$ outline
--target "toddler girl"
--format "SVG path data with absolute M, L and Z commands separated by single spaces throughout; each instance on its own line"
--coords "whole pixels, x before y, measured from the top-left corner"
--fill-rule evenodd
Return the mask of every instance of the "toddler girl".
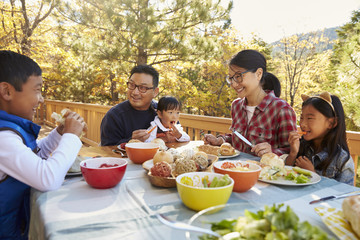
M 286 165 L 295 165 L 315 172 L 320 175 L 335 179 L 335 180 L 352 185 L 354 181 L 354 163 L 350 155 L 346 139 L 346 131 L 343 108 L 339 98 L 326 92 L 316 96 L 310 97 L 306 95 L 302 95 L 303 102 L 302 107 L 302 111 L 300 119 L 300 127 L 304 134 L 302 138 L 298 132 L 291 132 L 289 136 L 290 152 L 286 160 Z
M 190 141 L 190 137 L 187 133 L 183 131 L 183 129 L 178 121 L 179 121 L 181 106 L 180 102 L 176 98 L 168 96 L 160 98 L 157 109 L 157 115 L 151 123 L 151 127 L 147 130 L 150 132 L 150 137 L 144 142 L 150 142 L 156 138 L 162 138 L 166 142 L 185 142 Z

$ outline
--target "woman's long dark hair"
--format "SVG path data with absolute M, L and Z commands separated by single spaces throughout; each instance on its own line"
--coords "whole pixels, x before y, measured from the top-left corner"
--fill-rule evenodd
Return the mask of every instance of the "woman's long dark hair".
M 312 97 L 303 102 L 302 107 L 310 105 L 314 107 L 318 111 L 326 117 L 329 118 L 335 118 L 338 124 L 333 128 L 325 135 L 323 140 L 321 144 L 321 149 L 327 149 L 328 153 L 327 159 L 320 164 L 320 165 L 316 167 L 318 170 L 322 170 L 323 175 L 325 175 L 326 171 L 330 164 L 332 160 L 337 157 L 340 153 L 342 147 L 347 153 L 347 161 L 345 161 L 341 167 L 341 170 L 345 164 L 350 158 L 349 148 L 348 147 L 346 137 L 346 132 L 345 117 L 343 108 L 340 100 L 337 96 L 331 95 L 332 103 L 335 113 L 331 107 L 326 101 L 319 98 Z M 305 148 L 300 148 L 298 156 L 304 155 Z

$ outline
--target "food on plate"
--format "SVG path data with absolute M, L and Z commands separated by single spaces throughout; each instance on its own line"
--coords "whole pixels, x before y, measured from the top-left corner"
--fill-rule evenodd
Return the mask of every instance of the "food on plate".
M 150 169 L 151 173 L 151 175 L 155 176 L 164 177 L 171 177 L 172 175 L 172 169 L 169 163 L 165 162 L 158 162 Z
M 160 138 L 156 138 L 150 142 L 155 143 L 159 145 L 159 150 L 161 150 L 166 151 L 167 149 L 167 147 L 164 141 L 165 140 L 163 140 Z
M 287 168 L 281 167 L 283 168 L 275 167 L 277 166 L 273 167 L 267 165 L 263 167 L 260 173 L 259 179 L 262 180 L 286 180 L 299 184 L 309 183 L 312 176 L 311 177 L 311 172 L 301 168 L 301 172 L 303 172 L 307 171 L 306 175 L 301 173 L 296 171 L 295 168 Z
M 244 216 L 240 216 L 236 219 L 224 219 L 218 222 L 211 222 L 211 229 L 223 236 L 232 232 L 238 232 L 240 236 L 234 239 L 281 239 L 318 240 L 322 240 L 333 239 L 327 236 L 327 233 L 320 228 L 311 224 L 307 221 L 300 222 L 298 217 L 288 205 L 285 210 L 280 210 L 285 204 L 275 204 L 272 206 L 266 206 L 265 204 L 264 210 L 260 210 L 256 212 L 251 212 L 245 208 L 244 212 Z M 199 239 L 218 239 L 206 234 L 199 237 Z
M 194 183 L 193 179 L 191 177 L 185 176 L 180 179 L 180 182 L 185 185 L 202 188 L 211 188 L 227 186 L 227 185 L 231 184 L 231 180 L 229 176 L 229 175 L 226 174 L 221 177 L 215 177 L 211 180 L 210 181 L 208 176 L 203 176 L 205 177 L 198 179 L 201 180 Z
M 199 151 L 202 151 L 208 154 L 211 154 L 216 156 L 220 155 L 220 148 L 219 146 L 205 145 L 200 145 L 198 148 Z
M 220 147 L 220 154 L 223 156 L 231 156 L 235 154 L 235 150 L 230 143 L 223 143 Z
M 170 164 L 174 162 L 173 156 L 170 152 L 164 151 L 159 151 L 154 155 L 153 160 L 153 164 L 155 164 L 159 162 L 166 162 Z
M 284 162 L 279 156 L 274 153 L 267 153 L 263 155 L 262 156 L 260 162 L 261 163 L 269 166 L 283 168 L 284 166 Z
M 206 153 L 201 151 L 199 151 L 194 154 L 193 158 L 192 158 L 199 167 L 200 170 L 203 170 L 207 168 L 209 163 L 208 161 L 208 157 Z
M 175 162 L 175 164 L 174 175 L 177 176 L 184 173 L 190 172 L 194 172 L 198 169 L 194 160 L 190 159 L 180 159 Z
M 249 164 L 242 164 L 242 163 L 238 161 L 238 162 L 233 163 L 229 162 L 224 162 L 221 166 L 222 169 L 226 169 L 236 171 L 250 171 L 249 166 Z
M 297 184 L 301 184 L 310 182 L 311 172 L 307 170 L 298 167 L 290 168 L 284 168 L 284 161 L 280 157 L 273 153 L 265 153 L 261 158 L 260 163 L 263 164 L 262 170 L 261 170 L 259 178 L 263 180 L 286 180 L 294 182 Z
M 119 145 L 121 149 L 125 149 L 126 142 L 124 142 Z
M 353 230 L 360 239 L 360 195 L 356 195 L 358 196 L 354 196 L 348 197 L 343 200 L 342 207 L 344 217 L 350 224 Z
M 130 143 L 139 142 L 143 142 L 137 139 L 131 139 L 127 142 Z

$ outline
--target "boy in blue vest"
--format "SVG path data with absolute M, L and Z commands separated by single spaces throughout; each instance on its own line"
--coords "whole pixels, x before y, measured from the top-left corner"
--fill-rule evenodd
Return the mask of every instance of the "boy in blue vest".
M 86 125 L 83 120 L 78 114 L 68 111 L 66 115 L 65 123 L 57 127 L 45 138 L 38 141 L 37 136 L 41 127 L 31 122 L 38 105 L 44 101 L 41 92 L 43 83 L 41 75 L 42 71 L 36 62 L 26 56 L 10 51 L 0 51 L 0 239 L 28 239 L 28 229 L 30 216 L 29 207 L 29 193 L 31 187 L 43 191 L 53 190 L 60 187 L 68 170 L 74 161 L 82 145 L 79 137 L 83 130 L 86 130 Z

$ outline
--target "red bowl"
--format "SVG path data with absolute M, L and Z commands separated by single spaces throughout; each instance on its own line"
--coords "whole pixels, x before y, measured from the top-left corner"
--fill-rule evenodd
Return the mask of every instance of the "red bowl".
M 109 157 L 104 157 L 102 158 L 95 158 L 84 160 L 80 163 L 81 172 L 86 182 L 91 186 L 95 188 L 102 189 L 111 188 L 117 185 L 122 179 L 125 173 L 127 165 L 127 161 L 125 159 Z M 118 166 L 112 166 L 116 164 Z
M 131 143 L 127 143 L 125 146 L 126 151 L 128 158 L 136 164 L 141 164 L 148 160 L 152 159 L 158 150 L 159 149 L 159 145 L 155 143 L 154 143 L 135 142 Z
M 245 192 L 252 188 L 256 183 L 258 179 L 260 174 L 261 168 L 260 166 L 254 163 L 243 161 L 219 161 L 214 163 L 213 168 L 214 166 L 214 172 L 223 174 L 227 174 L 235 181 L 233 191 L 236 192 Z M 224 169 L 220 167 L 225 163 L 232 163 L 236 165 L 240 164 L 243 166 L 248 165 L 249 167 L 249 171 L 244 171 L 236 170 Z

